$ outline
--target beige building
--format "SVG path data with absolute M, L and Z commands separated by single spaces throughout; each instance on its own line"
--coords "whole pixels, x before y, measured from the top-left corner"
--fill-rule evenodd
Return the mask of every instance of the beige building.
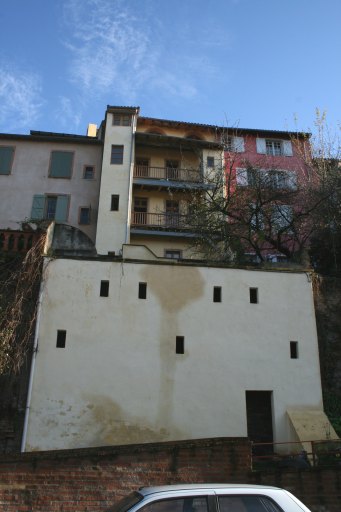
M 328 421 L 323 412 L 318 351 L 312 291 L 309 273 L 301 272 L 230 268 L 195 262 L 198 256 L 191 248 L 193 235 L 189 226 L 191 191 L 207 191 L 206 173 L 222 166 L 233 150 L 240 180 L 236 186 L 247 186 L 246 164 L 253 161 L 271 170 L 276 163 L 278 186 L 294 186 L 299 172 L 299 156 L 289 133 L 260 130 L 231 130 L 222 146 L 221 131 L 214 126 L 141 117 L 137 107 L 108 107 L 100 128 L 90 125 L 86 136 L 37 132 L 26 135 L 0 135 L 0 246 L 23 220 L 30 226 L 50 224 L 46 253 L 54 252 L 55 259 L 47 259 L 41 289 L 22 449 L 28 451 L 226 436 L 247 436 L 258 442 L 289 442 L 324 438 Z

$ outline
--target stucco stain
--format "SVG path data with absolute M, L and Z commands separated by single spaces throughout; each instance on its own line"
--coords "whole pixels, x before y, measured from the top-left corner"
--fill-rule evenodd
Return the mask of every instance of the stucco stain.
M 86 405 L 87 412 L 87 420 L 83 425 L 81 435 L 88 437 L 90 431 L 93 438 L 90 442 L 91 445 L 111 445 L 161 441 L 169 439 L 169 433 L 166 429 L 155 426 L 151 426 L 148 418 L 140 418 L 124 410 L 108 396 L 96 395 L 86 395 L 83 397 L 91 402 Z
M 186 355 L 181 355 L 181 361 L 175 353 L 175 344 L 176 336 L 186 336 L 185 332 L 180 331 L 178 314 L 191 303 L 200 299 L 204 292 L 205 282 L 199 268 L 195 267 L 166 266 L 154 267 L 147 265 L 140 270 L 141 280 L 147 283 L 148 293 L 152 293 L 157 299 L 160 307 L 159 324 L 160 383 L 158 405 L 158 423 L 166 425 L 173 430 L 172 423 L 174 395 L 175 375 L 177 365 L 184 361 Z

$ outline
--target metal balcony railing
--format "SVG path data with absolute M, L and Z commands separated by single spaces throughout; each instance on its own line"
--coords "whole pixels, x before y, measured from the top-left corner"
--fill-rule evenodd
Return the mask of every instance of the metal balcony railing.
M 266 443 L 252 443 L 252 465 L 253 469 L 280 468 L 286 468 L 307 469 L 311 467 L 332 466 L 341 467 L 341 440 L 307 440 L 309 441 Z
M 191 228 L 188 221 L 188 215 L 181 214 L 172 212 L 170 213 L 158 213 L 136 212 L 132 212 L 132 219 L 131 223 L 132 227 L 142 228 L 145 227 L 156 229 L 158 228 L 160 229 L 171 230 L 173 229 L 178 230 L 183 230 Z
M 153 179 L 175 181 L 202 183 L 202 176 L 199 170 L 193 170 L 176 168 L 158 167 L 154 167 L 139 165 L 135 165 L 134 170 L 134 178 L 140 178 Z

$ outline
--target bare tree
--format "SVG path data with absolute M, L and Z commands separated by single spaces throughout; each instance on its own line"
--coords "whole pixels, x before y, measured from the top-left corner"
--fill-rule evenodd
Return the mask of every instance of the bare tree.
M 238 167 L 238 155 L 223 143 L 227 136 L 222 135 L 222 148 L 227 148 L 224 165 L 206 170 L 205 181 L 206 186 L 205 191 L 200 193 L 196 191 L 192 193 L 189 219 L 190 226 L 197 235 L 194 244 L 197 251 L 202 253 L 208 259 L 213 260 L 242 262 L 251 259 L 261 262 L 272 257 L 276 257 L 301 263 L 305 260 L 307 254 L 306 250 L 316 230 L 317 222 L 325 208 L 331 209 L 332 193 L 338 174 L 329 172 L 331 161 L 326 162 L 323 155 L 318 162 L 316 158 L 316 147 L 310 151 L 308 139 L 302 141 L 302 133 L 298 139 L 293 138 L 291 142 L 301 154 L 301 167 L 297 173 L 274 168 L 264 169 L 262 165 L 256 166 L 249 163 L 244 164 L 242 169 Z M 320 166 L 326 167 L 323 174 Z

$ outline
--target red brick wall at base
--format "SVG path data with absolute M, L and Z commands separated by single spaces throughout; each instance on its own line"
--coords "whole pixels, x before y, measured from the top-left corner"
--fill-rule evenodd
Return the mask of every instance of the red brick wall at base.
M 309 505 L 314 512 L 340 512 L 341 494 L 340 486 L 341 476 L 341 468 L 334 471 L 309 471 L 277 474 L 251 473 L 251 454 L 249 441 L 244 438 L 217 438 L 163 443 L 45 452 L 38 452 L 16 455 L 3 455 L 0 459 L 0 510 L 8 512 L 95 512 L 104 511 L 121 497 L 141 486 L 176 483 L 209 482 L 270 483 L 288 488 Z

